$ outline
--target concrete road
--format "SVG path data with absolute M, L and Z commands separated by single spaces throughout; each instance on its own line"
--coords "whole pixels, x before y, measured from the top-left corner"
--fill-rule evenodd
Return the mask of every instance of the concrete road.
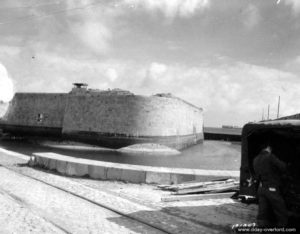
M 0 154 L 0 210 L 0 225 L 1 233 L 164 233 L 159 230 L 137 221 L 121 215 L 66 192 L 46 184 L 13 171 L 5 167 L 17 161 L 16 159 L 10 159 Z
M 4 227 L 5 233 L 160 233 L 160 231 L 137 221 L 133 220 L 70 194 L 54 188 L 50 186 L 24 176 L 18 174 L 5 168 L 0 167 L 0 208 L 1 212 L 0 217 L 0 226 Z

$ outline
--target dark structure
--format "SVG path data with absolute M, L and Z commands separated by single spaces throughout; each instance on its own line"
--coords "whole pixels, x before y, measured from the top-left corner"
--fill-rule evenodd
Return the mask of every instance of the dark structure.
M 281 117 L 276 120 L 282 120 L 295 119 L 296 121 L 296 119 L 300 120 L 300 113 L 296 114 L 288 116 Z
M 253 175 L 253 163 L 254 157 L 260 152 L 262 145 L 269 144 L 272 146 L 274 154 L 281 160 L 288 164 L 288 172 L 285 178 L 285 182 L 286 186 L 284 190 L 284 197 L 287 203 L 289 209 L 295 213 L 300 214 L 300 143 L 300 120 L 276 120 L 274 121 L 270 121 L 255 123 L 249 123 L 244 126 L 242 133 L 242 156 L 240 172 L 240 195 L 256 196 L 256 188 L 255 184 L 252 184 L 250 179 Z
M 240 142 L 241 140 L 241 133 L 242 129 L 240 128 L 232 128 L 224 127 L 220 128 L 214 127 L 204 127 L 204 139 L 209 140 L 216 140 L 231 141 L 235 141 Z
M 16 93 L 9 105 L 8 111 L 0 122 L 0 128 L 5 133 L 9 133 L 14 136 L 31 137 L 41 137 L 63 139 L 77 141 L 112 148 L 119 148 L 133 144 L 148 143 L 159 143 L 177 149 L 181 149 L 197 143 L 203 141 L 203 118 L 202 109 L 195 106 L 169 94 L 165 95 L 162 94 L 150 96 L 135 95 L 129 91 L 116 89 L 101 91 L 102 90 L 87 89 L 87 84 L 79 83 L 74 83 L 74 87 L 70 93 Z

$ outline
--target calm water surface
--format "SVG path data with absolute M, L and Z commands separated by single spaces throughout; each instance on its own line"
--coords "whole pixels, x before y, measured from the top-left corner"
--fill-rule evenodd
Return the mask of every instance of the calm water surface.
M 171 167 L 182 168 L 205 169 L 232 170 L 239 170 L 241 157 L 241 145 L 237 143 L 233 143 L 220 141 L 213 141 L 207 140 L 203 143 L 193 146 L 182 151 L 177 155 L 173 155 L 155 154 L 157 155 L 149 154 L 134 154 L 122 153 L 111 150 L 104 149 L 90 150 L 60 149 L 47 146 L 44 146 L 22 141 L 0 141 L 0 147 L 9 150 L 28 155 L 30 155 L 34 152 L 52 152 L 69 156 L 85 158 L 96 160 L 130 164 L 154 166 Z

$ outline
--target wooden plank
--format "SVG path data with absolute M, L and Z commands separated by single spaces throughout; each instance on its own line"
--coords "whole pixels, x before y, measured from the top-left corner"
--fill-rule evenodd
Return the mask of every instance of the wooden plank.
M 177 191 L 183 189 L 196 188 L 201 187 L 205 187 L 211 185 L 227 184 L 230 183 L 237 182 L 236 180 L 232 179 L 228 179 L 226 180 L 216 181 L 198 182 L 191 182 L 174 185 L 158 185 L 157 187 L 164 190 L 168 190 Z
M 161 198 L 161 201 L 166 202 L 183 201 L 193 201 L 197 200 L 214 199 L 229 198 L 236 192 L 227 192 L 225 193 L 215 193 L 203 194 L 185 195 L 170 196 L 166 196 Z
M 225 181 L 213 181 L 205 182 L 201 182 L 190 184 L 183 184 L 178 186 L 179 189 L 196 188 L 199 187 L 207 187 L 213 185 L 220 185 L 232 183 L 236 182 L 237 181 L 233 179 L 229 179 Z
M 196 193 L 213 192 L 214 192 L 228 191 L 236 189 L 240 186 L 238 184 L 230 183 L 232 184 L 214 186 L 204 187 L 189 189 L 178 190 L 178 191 L 171 193 L 175 195 L 177 194 L 181 195 L 186 194 Z
M 189 187 L 177 190 L 178 192 L 183 191 L 196 190 L 203 191 L 201 190 L 205 191 L 208 191 L 220 188 L 224 188 L 225 186 L 225 188 L 229 186 L 236 185 L 239 183 L 237 182 L 230 182 L 228 183 L 223 183 L 219 184 L 221 183 L 215 184 L 208 184 L 204 186 L 193 187 Z

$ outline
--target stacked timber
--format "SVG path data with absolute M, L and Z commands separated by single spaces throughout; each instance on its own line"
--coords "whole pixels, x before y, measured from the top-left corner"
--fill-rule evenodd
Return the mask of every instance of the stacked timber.
M 177 195 L 175 196 L 162 198 L 162 201 L 166 201 L 187 200 L 197 200 L 201 199 L 205 197 L 207 198 L 212 197 L 222 197 L 222 195 L 229 196 L 234 192 L 238 191 L 239 187 L 239 181 L 232 179 L 225 179 L 227 180 L 211 181 L 203 182 L 193 181 L 180 184 L 172 185 L 157 185 L 160 190 L 170 191 L 172 195 Z

